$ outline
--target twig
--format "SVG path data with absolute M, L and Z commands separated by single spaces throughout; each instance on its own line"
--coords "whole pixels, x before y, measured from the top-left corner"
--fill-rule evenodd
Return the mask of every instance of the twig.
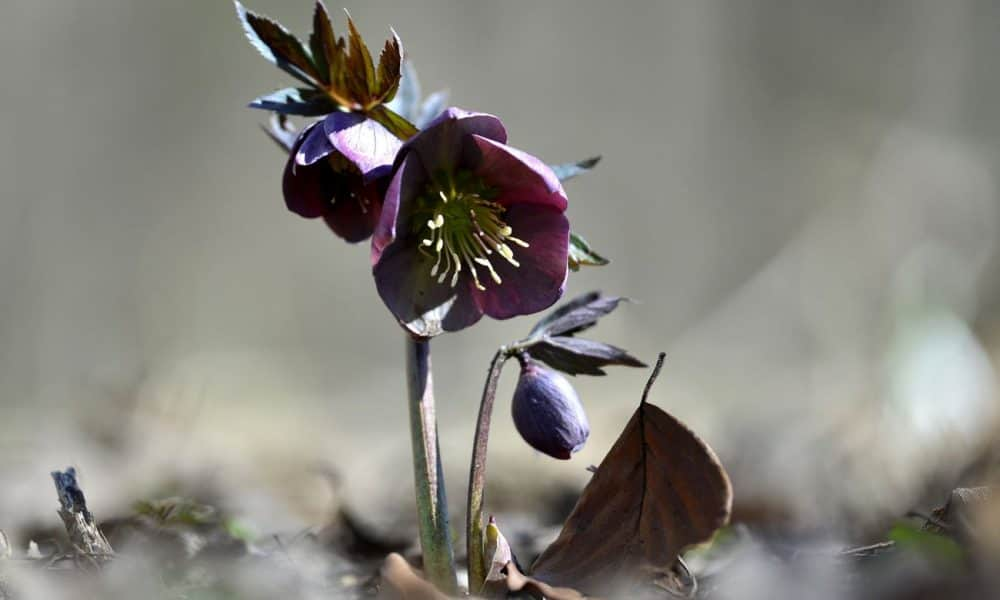
M 63 521 L 72 546 L 76 549 L 77 554 L 88 557 L 96 564 L 113 556 L 114 552 L 108 540 L 98 528 L 94 517 L 87 506 L 85 497 L 77 482 L 75 468 L 69 467 L 65 472 L 55 471 L 51 473 L 57 491 L 61 506 L 59 514 Z
M 467 551 L 470 593 L 475 594 L 481 590 L 486 578 L 484 551 L 483 522 L 483 509 L 488 439 L 495 394 L 504 363 L 510 356 L 508 347 L 501 347 L 493 357 L 483 392 L 474 438 L 473 451 L 471 463 L 467 505 Z

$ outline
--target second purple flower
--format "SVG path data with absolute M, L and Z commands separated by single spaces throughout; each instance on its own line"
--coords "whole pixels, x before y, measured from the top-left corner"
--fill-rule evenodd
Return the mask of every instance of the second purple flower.
M 286 204 L 290 210 L 306 218 L 322 217 L 333 232 L 348 242 L 360 242 L 370 237 L 379 218 L 382 204 L 381 195 L 385 188 L 393 161 L 402 143 L 378 122 L 356 113 L 336 112 L 308 126 L 301 132 L 292 147 L 286 165 L 283 180 L 283 191 Z
M 373 271 L 379 295 L 400 322 L 414 335 L 427 337 L 472 326 L 485 314 L 498 319 L 533 313 L 551 306 L 563 294 L 567 273 L 569 225 L 564 214 L 568 200 L 555 173 L 539 159 L 506 145 L 506 130 L 495 116 L 450 108 L 402 146 L 395 162 L 393 175 L 373 238 Z

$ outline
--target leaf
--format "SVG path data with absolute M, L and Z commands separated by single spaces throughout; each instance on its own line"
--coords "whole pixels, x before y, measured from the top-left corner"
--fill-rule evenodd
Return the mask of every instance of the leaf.
M 606 375 L 605 371 L 600 367 L 615 365 L 642 367 L 646 365 L 623 349 L 611 345 L 579 338 L 558 336 L 545 338 L 530 347 L 529 352 L 531 356 L 546 363 L 555 369 L 569 374 Z
M 315 116 L 324 115 L 336 110 L 336 106 L 327 94 L 321 91 L 309 88 L 297 88 L 292 87 L 279 90 L 257 98 L 250 102 L 248 107 L 272 111 L 280 113 L 304 116 Z
M 560 181 L 565 181 L 587 172 L 594 168 L 602 158 L 599 156 L 595 156 L 581 161 L 550 166 Z
M 397 137 L 405 141 L 417 133 L 417 128 L 407 120 L 384 105 L 379 105 L 370 111 L 369 116 L 382 125 Z
M 374 102 L 389 102 L 395 95 L 399 87 L 402 73 L 402 49 L 401 42 L 394 30 L 391 40 L 387 40 L 379 57 L 375 95 Z
M 572 335 L 593 326 L 602 317 L 614 311 L 621 302 L 628 299 L 615 296 L 606 296 L 597 290 L 581 295 L 566 303 L 540 320 L 530 332 L 530 336 L 541 335 Z
M 290 152 L 300 132 L 288 121 L 288 117 L 284 114 L 275 113 L 271 115 L 267 125 L 261 124 L 261 129 L 281 148 L 287 152 Z
M 299 40 L 280 24 L 266 17 L 248 11 L 239 1 L 235 0 L 236 11 L 249 41 L 266 59 L 309 86 L 316 86 L 322 79 L 308 52 Z
M 568 261 L 570 270 L 574 271 L 578 271 L 581 266 L 603 266 L 609 264 L 610 260 L 600 255 L 589 246 L 585 239 L 575 233 L 571 232 L 570 236 Z
M 348 15 L 348 24 L 349 32 L 348 39 L 349 53 L 347 57 L 346 68 L 349 74 L 347 79 L 352 83 L 351 90 L 356 99 L 375 97 L 377 89 L 375 69 L 371 55 L 359 32 L 356 28 L 352 20 Z
M 382 584 L 378 599 L 407 600 L 448 600 L 447 596 L 436 589 L 432 584 L 427 581 L 398 553 L 390 553 L 386 558 L 380 571 Z
M 332 66 L 338 64 L 337 55 L 337 41 L 328 12 L 321 0 L 316 0 L 313 19 L 313 29 L 309 41 L 313 59 L 318 69 L 321 81 L 325 84 L 331 84 Z
M 548 600 L 586 600 L 586 596 L 574 589 L 566 587 L 555 587 L 537 579 L 522 574 L 515 564 L 511 562 L 506 567 L 506 581 L 509 592 L 526 592 L 534 597 L 544 598 Z
M 417 126 L 422 129 L 426 127 L 430 122 L 445 110 L 448 100 L 449 95 L 447 91 L 442 90 L 431 94 L 424 101 L 415 122 Z
M 686 547 L 709 540 L 716 531 L 728 522 L 732 503 L 732 491 L 728 476 L 713 451 L 683 423 L 647 401 L 648 394 L 663 364 L 662 353 L 643 393 L 640 405 L 586 487 L 558 537 L 537 559 L 530 570 L 534 578 L 552 586 L 570 586 L 590 594 L 617 592 L 613 597 L 621 597 L 621 590 L 636 584 L 647 584 L 669 572 L 680 554 Z
M 888 536 L 889 540 L 895 543 L 897 547 L 917 553 L 939 565 L 955 567 L 961 564 L 964 554 L 962 547 L 950 537 L 922 530 L 907 524 L 898 524 L 891 529 Z

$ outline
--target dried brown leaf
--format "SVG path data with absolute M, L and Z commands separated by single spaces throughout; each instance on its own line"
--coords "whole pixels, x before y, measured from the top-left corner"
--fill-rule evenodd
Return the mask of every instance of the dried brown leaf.
M 506 567 L 506 579 L 509 592 L 527 592 L 537 598 L 544 598 L 548 600 L 585 600 L 589 598 L 573 588 L 552 586 L 535 578 L 522 574 L 512 561 Z
M 386 558 L 380 571 L 382 584 L 377 598 L 381 600 L 448 600 L 448 596 L 440 592 L 437 588 L 427 581 L 398 553 L 391 553 Z
M 535 579 L 557 586 L 568 586 L 591 593 L 605 593 L 626 586 L 649 583 L 659 574 L 667 573 L 686 547 L 709 540 L 716 530 L 728 523 L 732 502 L 732 491 L 728 476 L 712 449 L 684 424 L 659 408 L 646 402 L 649 390 L 663 363 L 662 353 L 644 392 L 640 405 L 586 487 L 558 537 L 533 564 L 531 573 Z

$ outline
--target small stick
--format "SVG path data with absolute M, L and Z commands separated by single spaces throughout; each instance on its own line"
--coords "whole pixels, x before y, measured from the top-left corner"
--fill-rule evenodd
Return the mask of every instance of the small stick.
M 76 470 L 72 467 L 68 467 L 65 472 L 55 471 L 51 473 L 57 491 L 61 506 L 59 514 L 63 521 L 72 546 L 80 553 L 89 557 L 96 562 L 100 559 L 107 559 L 115 554 L 107 539 L 98 528 L 94 517 L 87 507 L 85 497 L 76 479 Z

